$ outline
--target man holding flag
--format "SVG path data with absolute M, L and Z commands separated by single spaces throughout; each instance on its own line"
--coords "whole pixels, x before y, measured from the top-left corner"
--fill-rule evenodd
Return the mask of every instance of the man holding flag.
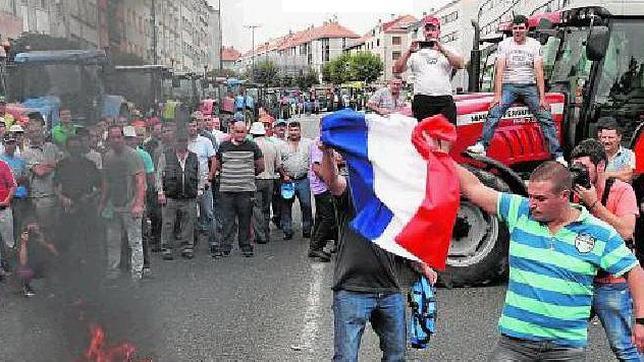
M 320 173 L 330 192 L 337 197 L 338 218 L 340 237 L 334 275 L 334 309 L 335 351 L 334 360 L 356 361 L 364 325 L 369 321 L 380 338 L 383 360 L 405 360 L 405 299 L 400 290 L 409 287 L 412 281 L 408 272 L 413 268 L 434 283 L 437 275 L 431 267 L 444 268 L 460 196 L 458 181 L 454 165 L 447 152 L 428 148 L 426 133 L 444 141 L 453 141 L 456 136 L 455 128 L 443 114 L 431 117 L 419 123 L 413 118 L 393 113 L 387 118 L 377 115 L 366 115 L 343 109 L 323 118 L 321 136 L 324 152 Z M 339 176 L 333 160 L 333 153 L 327 148 L 331 146 L 343 155 L 349 171 L 349 177 Z

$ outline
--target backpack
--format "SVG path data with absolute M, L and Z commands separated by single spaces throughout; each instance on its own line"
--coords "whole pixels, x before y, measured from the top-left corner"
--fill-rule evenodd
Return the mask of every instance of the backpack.
M 435 325 L 437 314 L 437 308 L 435 296 L 435 289 L 424 276 L 420 276 L 418 280 L 413 283 L 409 291 L 408 299 L 412 312 L 409 322 L 409 337 L 412 348 L 420 349 L 424 349 L 428 347 L 431 337 L 435 332 Z

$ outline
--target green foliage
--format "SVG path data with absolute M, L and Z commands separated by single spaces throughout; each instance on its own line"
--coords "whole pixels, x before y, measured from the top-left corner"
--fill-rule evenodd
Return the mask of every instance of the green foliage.
M 372 82 L 376 80 L 382 73 L 384 66 L 379 57 L 369 52 L 360 52 L 356 54 L 345 53 L 326 63 L 322 70 L 323 80 L 335 84 L 341 84 L 350 81 L 361 81 Z
M 38 51 L 61 50 L 66 50 L 81 49 L 81 45 L 77 42 L 58 37 L 53 37 L 48 35 L 37 33 L 23 33 L 20 37 L 15 40 L 12 45 L 13 49 L 16 53 L 29 51 L 30 50 Z
M 296 85 L 301 89 L 307 89 L 314 85 L 319 84 L 319 76 L 318 72 L 314 69 L 309 67 L 306 71 L 300 71 L 298 75 L 295 79 Z
M 268 86 L 273 86 L 277 85 L 278 79 L 279 70 L 277 66 L 273 62 L 269 61 L 262 61 L 255 64 L 254 73 L 253 79 L 255 83 L 265 84 Z

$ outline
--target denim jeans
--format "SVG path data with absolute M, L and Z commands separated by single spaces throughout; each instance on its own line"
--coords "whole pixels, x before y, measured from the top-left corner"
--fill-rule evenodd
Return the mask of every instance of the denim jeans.
M 141 218 L 134 218 L 129 211 L 120 211 L 114 212 L 113 217 L 106 221 L 106 230 L 107 236 L 106 240 L 107 250 L 107 277 L 112 278 L 118 276 L 121 261 L 122 247 L 122 237 L 124 231 L 127 236 L 128 245 L 130 249 L 130 265 L 132 278 L 140 279 L 143 266 L 142 234 L 141 225 Z
M 499 104 L 490 109 L 487 120 L 485 122 L 480 142 L 487 148 L 493 136 L 499 122 L 506 112 L 517 99 L 521 98 L 524 103 L 532 114 L 536 117 L 540 124 L 543 135 L 548 144 L 549 152 L 555 157 L 563 156 L 563 151 L 557 138 L 556 128 L 553 121 L 550 111 L 541 108 L 539 102 L 539 97 L 536 85 L 532 84 L 503 84 L 502 89 L 502 96 Z
M 494 362 L 525 361 L 564 361 L 585 362 L 585 348 L 579 348 L 563 346 L 555 344 L 549 341 L 533 341 L 514 338 L 502 335 L 499 340 L 490 360 Z
M 610 284 L 596 284 L 594 293 L 593 304 L 593 308 L 600 320 L 604 328 L 612 350 L 620 361 L 633 361 L 637 362 L 644 361 L 644 356 L 639 354 L 636 347 L 632 341 L 632 331 L 633 305 L 631 295 L 627 283 L 614 283 Z
M 333 301 L 334 323 L 334 361 L 357 361 L 361 340 L 367 321 L 369 321 L 380 340 L 380 348 L 383 353 L 382 361 L 404 361 L 406 349 L 406 332 L 405 299 L 402 293 L 360 293 L 341 290 L 334 292 Z
M 198 196 L 199 212 L 199 216 L 197 225 L 199 230 L 207 232 L 209 245 L 211 246 L 215 244 L 215 237 L 216 233 L 214 220 L 213 207 L 213 194 L 209 189 L 204 191 L 202 195 Z
M 166 204 L 162 208 L 162 221 L 161 246 L 163 251 L 172 253 L 173 249 L 181 247 L 183 251 L 192 251 L 194 247 L 194 227 L 196 219 L 196 201 L 194 198 L 190 199 L 179 199 L 167 198 Z M 175 222 L 180 215 L 181 220 L 179 224 L 179 233 L 175 239 Z
M 307 177 L 297 180 L 293 180 L 295 187 L 295 195 L 299 201 L 302 217 L 302 232 L 306 234 L 310 234 L 312 226 L 312 216 L 311 195 L 309 179 Z M 293 234 L 292 217 L 292 207 L 295 200 L 295 197 L 289 200 L 282 199 L 281 227 L 285 235 Z
M 253 228 L 256 242 L 263 243 L 270 241 L 270 229 L 269 225 L 270 219 L 270 205 L 272 198 L 274 179 L 257 179 L 256 182 L 257 190 L 255 194 L 255 201 L 253 209 Z

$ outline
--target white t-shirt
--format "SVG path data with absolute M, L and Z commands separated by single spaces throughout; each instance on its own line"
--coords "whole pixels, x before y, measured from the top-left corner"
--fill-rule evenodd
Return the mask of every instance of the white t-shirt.
M 505 69 L 503 83 L 520 84 L 536 84 L 534 66 L 535 60 L 541 59 L 541 44 L 536 40 L 532 38 L 527 38 L 523 44 L 519 44 L 514 41 L 514 38 L 510 37 L 505 39 L 499 43 L 498 50 L 499 61 L 505 61 Z
M 207 138 L 202 136 L 198 136 L 193 140 L 189 140 L 188 146 L 188 150 L 196 154 L 199 162 L 199 169 L 201 181 L 200 185 L 205 184 L 207 179 L 209 170 L 208 165 L 208 159 L 215 156 L 215 150 L 213 146 L 211 141 Z
M 445 55 L 438 51 L 433 49 L 421 49 L 411 55 L 408 61 L 408 67 L 412 72 L 415 79 L 414 86 L 414 95 L 421 94 L 419 95 L 437 96 L 452 95 L 452 88 L 450 80 L 453 68 Z

